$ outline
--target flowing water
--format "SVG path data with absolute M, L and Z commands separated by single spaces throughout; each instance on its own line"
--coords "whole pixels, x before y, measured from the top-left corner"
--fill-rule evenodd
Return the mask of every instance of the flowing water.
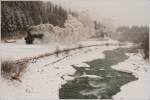
M 130 57 L 124 54 L 128 52 L 128 49 L 126 48 L 117 48 L 119 49 L 104 51 L 105 57 L 104 59 L 97 59 L 89 62 L 85 62 L 91 66 L 90 68 L 79 68 L 75 66 L 72 66 L 76 69 L 76 73 L 72 76 L 76 78 L 75 79 L 71 81 L 69 81 L 65 84 L 61 86 L 63 87 L 59 90 L 59 95 L 60 99 L 99 99 L 97 98 L 106 99 L 111 99 L 111 97 L 120 91 L 120 87 L 129 82 L 137 80 L 132 74 L 124 72 L 121 72 L 113 69 L 110 67 L 119 63 L 120 62 L 122 62 Z M 88 77 L 80 77 L 83 75 L 91 75 L 98 76 L 94 78 Z

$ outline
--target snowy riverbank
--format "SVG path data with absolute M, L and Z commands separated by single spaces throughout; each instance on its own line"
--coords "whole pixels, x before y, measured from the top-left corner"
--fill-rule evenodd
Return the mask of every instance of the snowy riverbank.
M 111 67 L 117 70 L 125 71 L 126 72 L 133 73 L 133 75 L 134 75 L 139 79 L 135 81 L 134 81 L 124 85 L 124 86 L 121 87 L 121 91 L 114 96 L 113 97 L 114 100 L 150 100 L 150 94 L 149 96 L 150 90 L 150 84 L 149 86 L 150 80 L 150 64 L 149 64 L 143 60 L 142 55 L 140 54 L 136 54 L 128 53 L 129 59 L 114 66 Z
M 76 47 L 81 46 L 85 47 L 83 46 L 98 45 L 103 45 L 103 46 L 107 43 L 116 44 L 120 44 L 118 43 L 120 42 L 116 41 L 110 39 L 102 41 L 94 40 L 96 39 L 92 40 L 84 41 L 74 44 L 68 44 L 52 43 L 46 44 L 38 45 L 40 44 L 34 45 L 27 45 L 23 43 L 26 42 L 22 39 L 20 40 L 15 40 L 18 42 L 14 43 L 1 43 L 0 46 L 1 47 L 0 50 L 0 54 L 2 58 L 2 60 L 8 60 L 6 59 L 12 60 L 16 60 L 28 57 L 31 57 L 46 53 L 48 52 L 49 53 L 54 51 L 57 50 L 67 49 Z

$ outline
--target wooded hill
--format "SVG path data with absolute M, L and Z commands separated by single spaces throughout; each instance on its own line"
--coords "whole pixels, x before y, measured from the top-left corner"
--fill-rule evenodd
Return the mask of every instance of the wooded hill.
M 2 39 L 7 38 L 17 37 L 20 36 L 24 35 L 26 30 L 27 26 L 35 25 L 47 23 L 53 24 L 54 26 L 58 26 L 63 27 L 64 23 L 67 18 L 67 14 L 68 12 L 60 6 L 52 4 L 51 2 L 47 2 L 45 3 L 41 1 L 2 1 L 1 4 L 1 35 Z

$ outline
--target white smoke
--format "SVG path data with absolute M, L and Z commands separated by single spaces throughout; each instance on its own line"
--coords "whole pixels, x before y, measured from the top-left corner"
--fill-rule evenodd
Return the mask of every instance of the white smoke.
M 65 23 L 64 24 L 64 28 L 61 28 L 57 26 L 54 26 L 50 24 L 42 24 L 35 26 L 31 27 L 34 29 L 31 32 L 31 34 L 43 34 L 43 38 L 41 39 L 35 39 L 34 42 L 35 44 L 44 43 L 56 42 L 68 44 L 73 43 L 75 43 L 79 41 L 87 39 L 91 37 L 95 34 L 93 21 L 90 18 L 88 14 L 84 12 L 83 14 L 83 11 L 81 15 L 80 13 L 78 17 L 71 16 L 73 15 L 68 15 L 68 17 Z

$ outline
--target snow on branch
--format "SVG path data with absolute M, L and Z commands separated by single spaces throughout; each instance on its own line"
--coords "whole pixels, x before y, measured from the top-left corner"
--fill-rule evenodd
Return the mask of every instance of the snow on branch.
M 81 16 L 75 17 L 69 14 L 67 20 L 65 21 L 64 28 L 58 27 L 59 26 L 54 26 L 51 24 L 42 24 L 35 26 L 33 26 L 31 31 L 31 35 L 43 34 L 43 38 L 41 39 L 34 39 L 33 43 L 35 44 L 44 43 L 56 42 L 68 44 L 73 43 L 75 43 L 79 41 L 87 39 L 93 36 L 94 34 L 94 26 L 92 20 L 89 20 L 88 15 L 86 16 L 83 14 L 79 15 Z M 87 17 L 88 19 L 85 18 Z

